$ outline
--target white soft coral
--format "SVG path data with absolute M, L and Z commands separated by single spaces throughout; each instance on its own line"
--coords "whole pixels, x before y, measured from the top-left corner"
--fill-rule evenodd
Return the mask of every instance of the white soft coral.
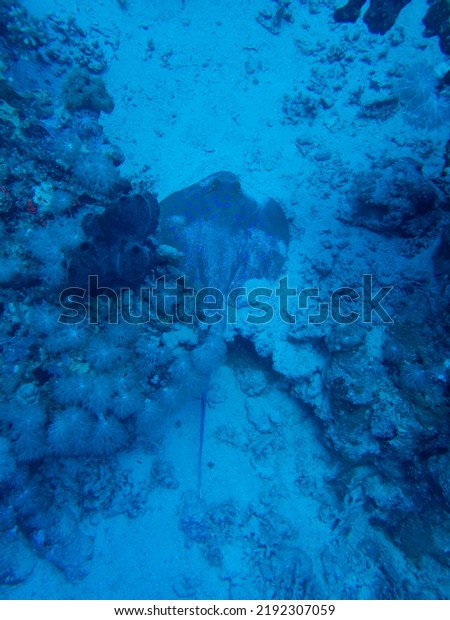
M 403 106 L 406 118 L 410 124 L 423 128 L 431 129 L 439 127 L 450 120 L 450 96 L 448 91 L 438 91 L 439 80 L 431 66 L 424 64 L 420 64 L 409 67 L 393 91 Z

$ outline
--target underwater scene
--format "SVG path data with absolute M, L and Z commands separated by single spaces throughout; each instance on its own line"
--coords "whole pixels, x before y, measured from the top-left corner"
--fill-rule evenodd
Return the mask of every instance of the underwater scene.
M 0 599 L 185 599 L 190 600 L 449 599 L 450 583 L 450 0 L 207 0 L 0 0 Z

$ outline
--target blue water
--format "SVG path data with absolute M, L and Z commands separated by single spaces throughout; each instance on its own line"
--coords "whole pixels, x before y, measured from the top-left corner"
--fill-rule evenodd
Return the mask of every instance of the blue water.
M 450 248 L 449 179 L 450 64 L 446 47 L 446 2 L 418 0 L 401 8 L 382 0 L 345 5 L 340 0 L 258 1 L 243 5 L 232 0 L 147 3 L 143 0 L 0 2 L 0 355 L 0 597 L 7 599 L 446 599 L 450 596 L 449 305 Z

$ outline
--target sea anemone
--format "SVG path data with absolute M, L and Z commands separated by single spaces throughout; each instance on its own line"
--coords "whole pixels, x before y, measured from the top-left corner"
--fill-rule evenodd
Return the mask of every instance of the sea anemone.
M 70 169 L 79 155 L 82 145 L 81 141 L 76 133 L 72 129 L 66 128 L 58 133 L 53 143 L 53 153 L 56 163 L 65 169 Z
M 59 261 L 51 262 L 45 264 L 40 267 L 39 272 L 40 277 L 43 283 L 50 289 L 57 289 L 63 286 L 65 280 L 66 274 L 66 270 L 62 263 L 63 259 L 63 255 L 61 253 Z
M 384 347 L 384 360 L 389 363 L 396 365 L 403 361 L 405 358 L 405 349 L 393 339 L 387 341 Z
M 82 137 L 91 136 L 100 133 L 102 129 L 98 122 L 99 120 L 99 113 L 86 109 L 81 109 L 76 111 L 75 111 L 72 117 L 72 125 L 78 136 Z
M 114 378 L 105 374 L 99 375 L 92 371 L 84 374 L 76 373 L 54 380 L 53 393 L 56 402 L 65 407 L 76 405 L 82 407 L 99 418 L 104 415 L 107 409 L 112 406 L 115 389 Z
M 84 345 L 88 336 L 88 330 L 84 324 L 76 325 L 67 325 L 57 322 L 54 326 L 53 331 L 49 333 L 45 341 L 45 349 L 50 353 L 55 353 L 80 350 Z
M 89 446 L 91 454 L 102 455 L 109 455 L 115 452 L 126 443 L 126 434 L 123 427 L 119 421 L 113 417 L 104 417 L 102 416 L 93 424 L 90 430 L 90 435 Z
M 106 335 L 98 334 L 91 338 L 86 353 L 86 357 L 91 367 L 102 371 L 110 369 L 120 360 L 125 356 L 125 350 L 120 345 L 112 341 Z
M 0 437 L 0 483 L 4 483 L 9 481 L 12 477 L 16 470 L 16 465 L 13 453 L 12 452 L 10 442 L 5 437 Z
M 69 407 L 53 417 L 48 428 L 48 440 L 51 448 L 57 454 L 67 456 L 74 456 L 84 454 L 88 438 L 89 424 L 89 416 L 86 411 L 78 407 Z
M 27 316 L 28 322 L 34 332 L 40 335 L 50 334 L 58 324 L 58 318 L 60 314 L 60 310 L 46 302 L 44 302 L 39 305 L 31 307 Z
M 402 369 L 400 374 L 402 386 L 409 391 L 418 392 L 425 394 L 429 389 L 432 376 L 430 371 L 417 364 L 406 363 Z
M 132 371 L 126 367 L 121 366 L 119 370 L 113 374 L 113 378 L 116 389 L 118 392 L 129 391 L 133 389 L 135 386 L 134 368 Z
M 139 327 L 136 325 L 128 323 L 124 321 L 120 321 L 119 323 L 115 324 L 110 324 L 106 327 L 105 332 L 105 337 L 111 342 L 118 345 L 125 345 L 134 341 L 137 337 L 139 333 Z
M 69 192 L 57 189 L 53 191 L 51 202 L 50 205 L 50 209 L 53 215 L 58 215 L 68 211 L 71 209 L 75 202 L 75 196 Z M 76 220 L 68 219 L 63 221 L 66 223 L 72 223 Z
M 144 399 L 140 393 L 139 393 L 136 387 L 134 390 L 120 391 L 114 395 L 112 406 L 114 415 L 120 419 L 124 419 L 141 411 L 144 406 Z
M 43 456 L 46 452 L 46 448 L 45 435 L 43 430 L 46 419 L 44 411 L 37 405 L 22 406 L 17 404 L 11 403 L 3 415 L 12 425 L 12 431 L 11 435 L 13 442 L 12 444 L 14 452 L 18 461 L 30 461 L 35 460 Z
M 62 257 L 63 248 L 61 244 L 57 242 L 56 237 L 50 233 L 48 227 L 35 229 L 27 240 L 27 248 L 31 253 L 35 257 L 45 264 L 50 264 L 56 262 L 60 262 Z
M 146 333 L 138 339 L 135 349 L 139 360 L 139 366 L 145 374 L 150 374 L 155 372 L 158 365 L 161 361 L 162 350 L 158 348 L 159 341 L 155 338 L 151 337 Z
M 119 181 L 119 174 L 117 169 L 109 158 L 100 154 L 88 154 L 79 158 L 76 163 L 74 169 L 75 176 L 80 184 L 86 192 L 95 197 L 109 196 L 117 186 Z
M 12 255 L 7 256 L 0 257 L 0 285 L 6 285 L 19 273 L 23 267 L 22 262 L 19 258 Z
M 85 395 L 84 404 L 88 411 L 96 415 L 100 419 L 105 413 L 107 408 L 111 407 L 113 403 L 113 395 L 115 388 L 113 379 L 109 376 L 105 374 L 100 375 L 92 372 L 89 376 L 91 384 Z
M 62 252 L 72 249 L 80 244 L 85 238 L 84 234 L 82 230 L 80 221 L 76 218 L 60 217 L 47 225 L 46 229 L 47 235 L 47 239 L 51 240 L 52 245 Z
M 33 404 L 24 407 L 22 403 L 11 402 L 3 408 L 2 418 L 11 424 L 15 435 L 16 434 L 28 433 L 31 434 L 38 431 L 45 424 L 46 418 L 45 413 L 39 405 Z
M 64 258 L 64 248 L 57 242 L 57 238 L 53 238 L 50 232 L 46 229 L 41 229 L 35 231 L 28 241 L 29 249 L 32 255 L 38 259 L 42 263 L 39 268 L 39 273 L 42 280 L 46 285 L 52 288 L 62 285 L 65 279 L 66 271 L 63 264 Z
M 85 401 L 87 395 L 91 387 L 92 383 L 87 373 L 83 374 L 75 373 L 57 379 L 53 384 L 53 394 L 56 401 L 63 406 L 67 406 L 77 404 L 82 405 Z

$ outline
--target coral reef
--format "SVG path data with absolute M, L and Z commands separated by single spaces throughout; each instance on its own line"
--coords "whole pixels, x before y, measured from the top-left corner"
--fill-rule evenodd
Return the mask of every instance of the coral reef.
M 411 0 L 370 0 L 368 8 L 364 14 L 363 19 L 371 33 L 384 34 L 393 27 L 398 16 L 401 11 Z M 367 0 L 349 0 L 344 6 L 335 10 L 334 15 L 335 22 L 354 22 L 358 19 L 361 10 Z
M 293 17 L 289 10 L 290 0 L 277 0 L 274 3 L 275 6 L 259 12 L 256 18 L 257 22 L 272 34 L 277 35 L 280 33 L 280 29 L 284 23 L 293 23 Z
M 150 194 L 143 195 L 131 193 L 111 202 L 102 214 L 86 214 L 82 221 L 82 228 L 88 240 L 73 249 L 68 255 L 67 282 L 69 286 L 77 286 L 88 289 L 88 276 L 98 276 L 98 286 L 110 286 L 114 288 L 121 286 L 135 286 L 143 281 L 150 272 L 155 262 L 154 245 L 147 237 L 154 232 L 158 223 L 159 205 L 155 197 Z
M 450 6 L 447 0 L 432 0 L 426 14 L 423 19 L 423 22 L 425 26 L 425 36 L 438 36 L 440 47 L 443 53 L 450 54 Z
M 436 221 L 438 216 L 437 207 L 439 200 L 439 192 L 432 182 L 423 176 L 421 164 L 409 159 L 401 159 L 394 162 L 382 162 L 370 171 L 357 174 L 348 194 L 348 199 L 352 209 L 350 220 L 353 224 L 365 227 L 373 231 L 391 234 L 397 234 L 408 237 L 417 237 L 423 235 Z
M 112 98 L 107 91 L 103 80 L 97 76 L 93 76 L 85 69 L 76 69 L 70 73 L 63 87 L 62 94 L 62 99 L 67 109 L 71 111 L 76 111 L 87 110 L 93 113 L 98 113 L 103 112 L 108 114 L 112 112 L 114 108 L 114 103 Z
M 70 18 L 33 19 L 19 2 L 0 2 L 0 355 L 0 585 L 11 599 L 39 565 L 38 583 L 50 574 L 66 597 L 90 591 L 75 587 L 91 571 L 96 527 L 106 517 L 109 527 L 143 515 L 136 529 L 145 543 L 145 565 L 156 573 L 154 559 L 169 539 L 178 562 L 173 582 L 157 573 L 165 594 L 202 598 L 218 594 L 235 598 L 444 598 L 448 595 L 450 347 L 448 343 L 450 252 L 447 159 L 440 177 L 439 130 L 448 119 L 448 75 L 438 80 L 431 54 L 409 70 L 397 65 L 385 75 L 383 62 L 407 37 L 399 28 L 383 40 L 348 28 L 341 42 L 291 38 L 287 25 L 308 5 L 300 25 L 307 35 L 306 16 L 336 7 L 334 3 L 274 1 L 256 19 L 274 38 L 252 24 L 269 43 L 280 45 L 285 32 L 294 54 L 302 54 L 294 81 L 307 87 L 283 98 L 284 89 L 264 89 L 270 105 L 262 141 L 271 158 L 243 157 L 242 176 L 250 172 L 261 186 L 257 199 L 243 190 L 237 175 L 220 171 L 159 201 L 154 193 L 162 184 L 162 169 L 128 179 L 120 174 L 126 151 L 110 141 L 100 115 L 113 113 L 114 103 L 100 74 L 117 43 L 112 29 L 102 45 Z M 231 321 L 226 326 L 209 326 L 205 307 L 189 322 L 156 319 L 161 298 L 155 283 L 163 275 L 175 294 L 163 300 L 170 311 L 181 310 L 179 275 L 206 300 L 213 286 L 227 294 L 236 285 L 267 289 L 284 272 L 302 292 L 277 309 L 279 290 L 265 301 L 239 298 Z M 386 307 L 395 310 L 395 322 L 336 322 L 336 309 L 349 318 L 362 270 L 382 285 L 396 284 Z M 371 1 L 364 18 L 371 32 L 388 32 L 406 2 Z M 246 95 L 268 76 L 270 53 L 246 47 Z M 437 34 L 446 50 L 448 2 L 431 1 L 425 22 L 428 35 Z M 361 161 L 351 150 L 359 130 L 364 133 L 370 169 L 354 173 Z M 352 0 L 335 12 L 336 21 L 356 21 L 364 3 Z M 195 486 L 199 427 L 203 454 L 203 497 L 188 490 Z M 248 313 L 263 307 L 274 311 L 266 325 L 249 322 Z M 389 127 L 389 146 L 383 153 L 376 139 L 383 122 Z M 98 285 L 87 299 L 74 287 L 88 288 L 88 275 L 98 275 Z M 162 71 L 176 71 L 175 54 L 161 54 Z M 316 320 L 328 309 L 327 321 L 301 321 L 309 304 Z M 202 159 L 178 177 L 187 179 Z M 206 591 L 201 571 L 212 574 Z M 122 316 L 114 316 L 115 301 L 120 301 Z M 164 138 L 164 130 L 154 125 L 156 139 Z M 283 196 L 283 205 L 265 195 Z M 172 569 L 173 557 L 159 566 Z M 196 307 L 190 298 L 184 311 Z M 302 73 L 311 67 L 310 82 Z

